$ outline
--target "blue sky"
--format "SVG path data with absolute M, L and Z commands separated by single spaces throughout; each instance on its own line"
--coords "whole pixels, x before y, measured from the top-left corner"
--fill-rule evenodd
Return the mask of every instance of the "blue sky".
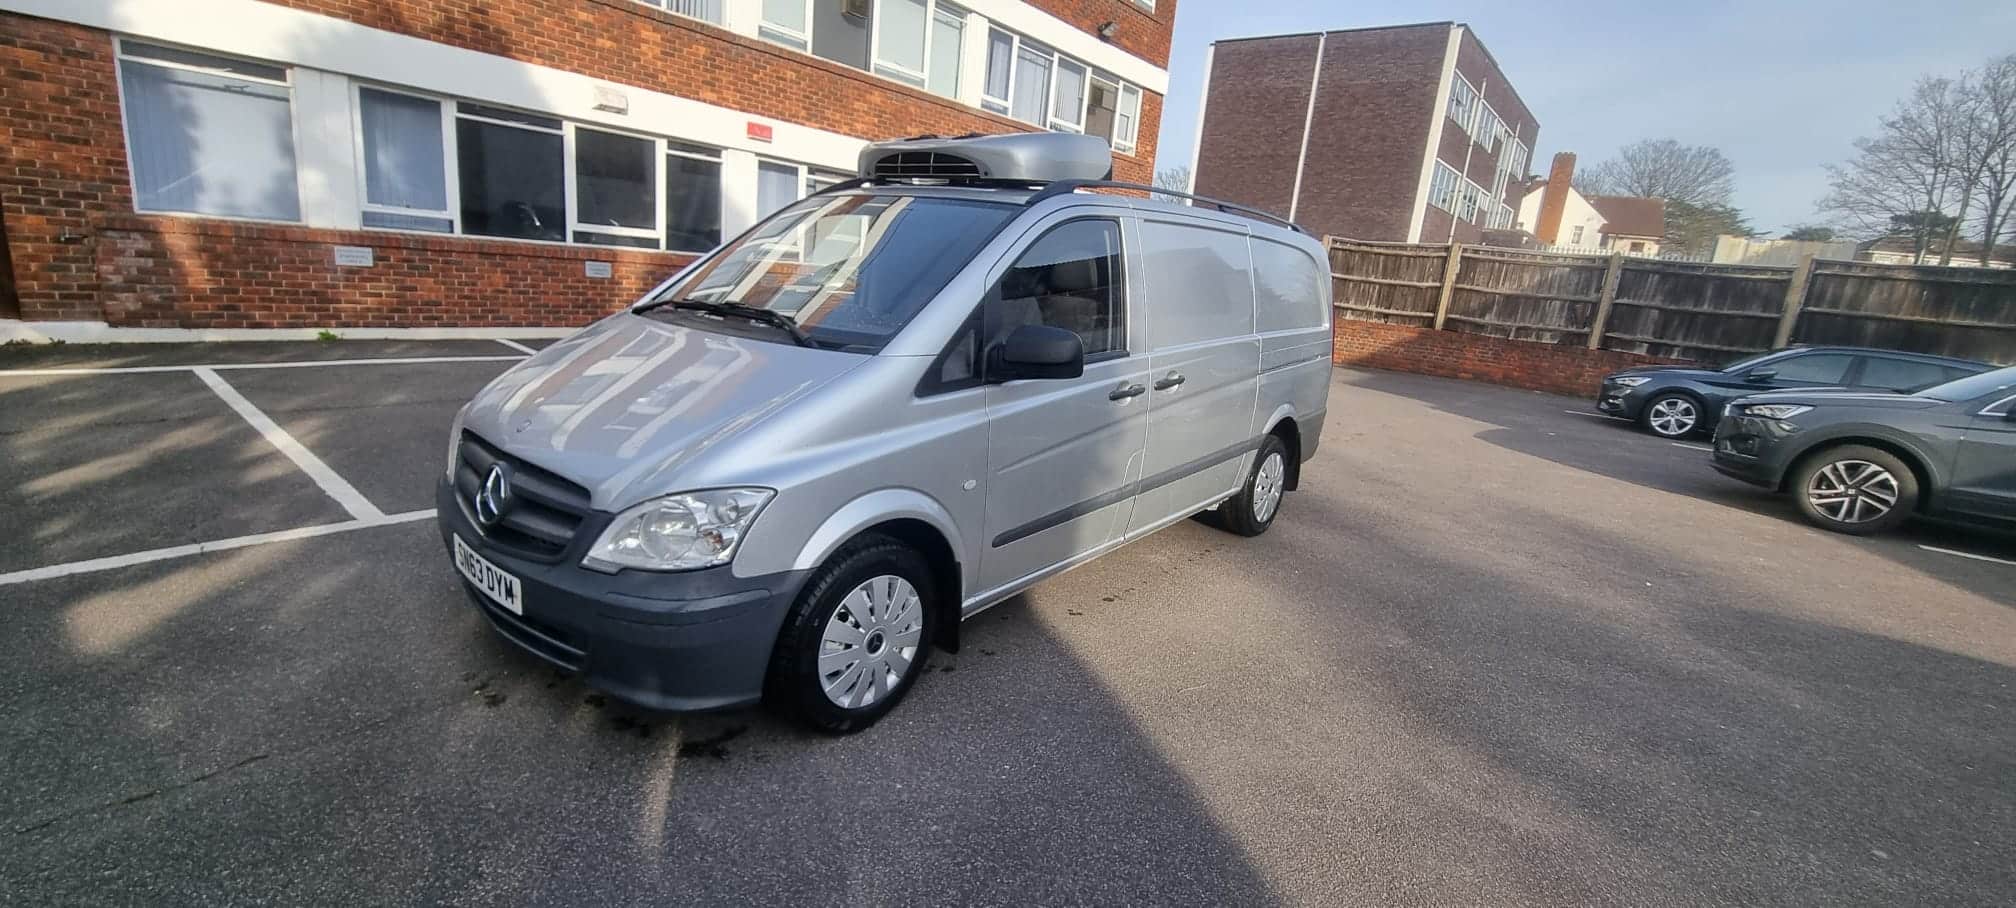
M 1877 120 L 1921 73 L 1954 74 L 2016 49 L 2016 1 L 1945 0 L 1927 4 L 1859 2 L 1696 2 L 1680 4 L 1412 3 L 1353 0 L 1183 0 L 1179 3 L 1171 79 L 1158 150 L 1158 168 L 1187 164 L 1192 158 L 1205 48 L 1215 39 L 1452 19 L 1473 26 L 1541 124 L 1534 169 L 1543 172 L 1554 151 L 1574 151 L 1585 168 L 1640 138 L 1667 138 L 1719 147 L 1736 165 L 1736 201 L 1757 228 L 1774 231 L 1818 219 L 1813 204 L 1827 189 L 1823 165 L 1849 157 L 1853 139 L 1873 132 Z

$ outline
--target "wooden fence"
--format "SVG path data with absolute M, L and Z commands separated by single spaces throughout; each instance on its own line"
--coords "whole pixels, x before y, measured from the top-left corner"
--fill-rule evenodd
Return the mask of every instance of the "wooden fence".
M 2016 271 L 1891 265 L 1805 258 L 1795 267 L 1707 264 L 1628 257 L 1550 253 L 1477 246 L 1374 243 L 1332 238 L 1328 241 L 1338 317 L 1478 334 L 1548 344 L 1628 352 L 1669 359 L 1719 362 L 1796 343 L 1859 345 L 1963 357 L 2005 364 L 2016 363 Z

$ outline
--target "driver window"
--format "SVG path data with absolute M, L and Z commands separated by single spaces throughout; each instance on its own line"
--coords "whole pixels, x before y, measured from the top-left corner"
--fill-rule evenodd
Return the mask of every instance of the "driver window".
M 1825 385 L 1841 385 L 1852 359 L 1849 355 L 1837 354 L 1814 354 L 1790 358 L 1760 367 L 1777 370 L 1773 380 L 1780 382 Z
M 1000 342 L 1019 325 L 1038 324 L 1066 328 L 1080 335 L 1087 360 L 1104 355 L 1120 355 L 1126 352 L 1125 291 L 1123 276 L 1121 234 L 1116 220 L 1090 219 L 1069 222 L 1048 232 L 1023 253 L 1001 279 L 998 292 L 987 307 L 987 346 Z

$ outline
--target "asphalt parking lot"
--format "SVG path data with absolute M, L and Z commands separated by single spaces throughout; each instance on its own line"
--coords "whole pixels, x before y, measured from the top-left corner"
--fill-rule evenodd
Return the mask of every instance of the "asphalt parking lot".
M 1705 454 L 1584 413 L 1586 402 L 1422 376 L 1337 371 L 1325 444 L 1269 535 L 1249 541 L 1187 521 L 982 614 L 898 711 L 869 732 L 840 740 L 804 734 L 761 711 L 679 718 L 615 705 L 498 640 L 460 594 L 427 510 L 453 410 L 522 353 L 498 341 L 0 349 L 0 574 L 0 728 L 0 890 L 19 903 L 551 903 L 1398 904 L 2007 903 L 2016 874 L 2016 542 L 1931 526 L 1872 541 L 1824 534 L 1799 522 L 1789 504 L 1714 474 Z

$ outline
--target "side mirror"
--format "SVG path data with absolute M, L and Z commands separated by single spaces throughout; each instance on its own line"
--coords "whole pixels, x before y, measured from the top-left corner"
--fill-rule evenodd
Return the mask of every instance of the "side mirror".
M 1083 342 L 1075 332 L 1054 326 L 1026 324 L 1012 330 L 1005 340 L 990 350 L 988 360 L 988 381 L 995 382 L 1029 379 L 1070 379 L 1082 376 L 1084 364 Z
M 1777 376 L 1778 370 L 1767 368 L 1760 368 L 1751 371 L 1745 375 L 1745 380 L 1754 383 L 1761 383 L 1770 381 Z

